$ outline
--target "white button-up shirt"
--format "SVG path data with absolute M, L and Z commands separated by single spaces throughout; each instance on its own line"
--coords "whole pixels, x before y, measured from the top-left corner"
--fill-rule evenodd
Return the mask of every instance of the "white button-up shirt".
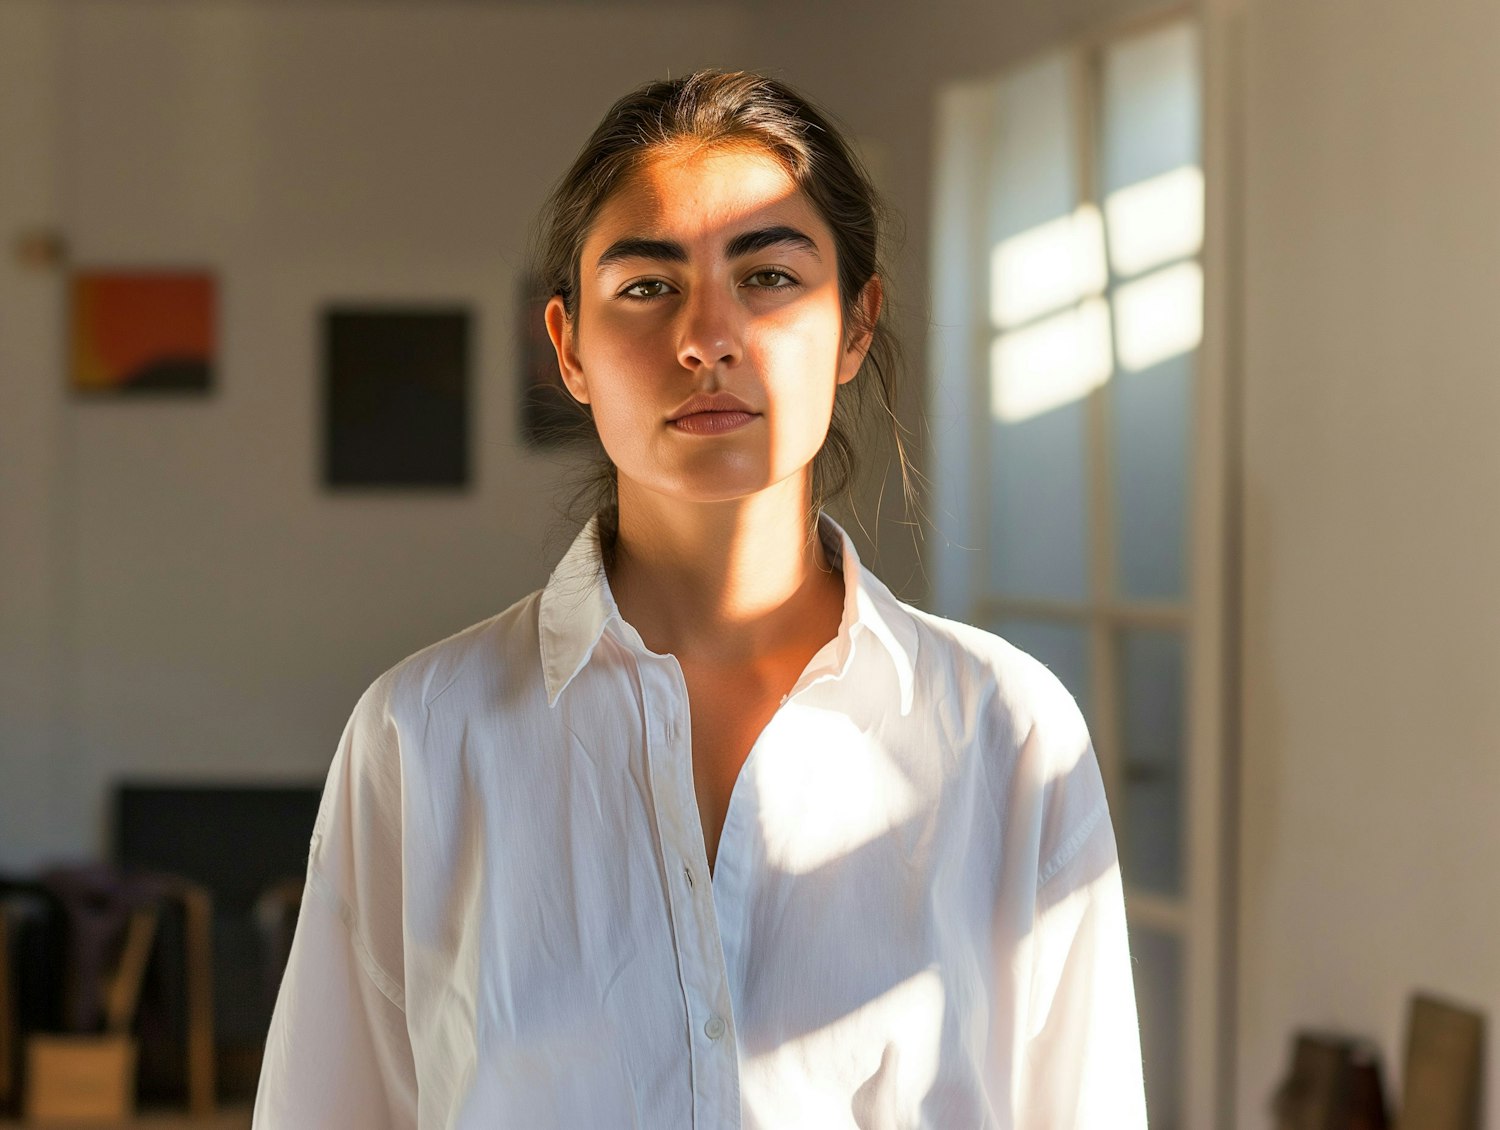
M 421 1128 L 1005 1128 L 1144 1127 L 1140 1051 L 1116 849 L 1097 762 L 1076 704 L 1048 669 L 991 634 L 905 606 L 859 563 L 846 534 L 825 517 L 820 530 L 845 584 L 840 632 L 814 658 L 756 741 L 734 785 L 711 877 L 694 792 L 687 690 L 676 659 L 651 652 L 618 613 L 602 569 L 596 521 L 586 526 L 545 587 L 495 617 L 410 657 L 377 680 L 358 703 L 333 760 L 311 842 L 306 890 L 267 1045 L 253 1122 L 261 1130 Z

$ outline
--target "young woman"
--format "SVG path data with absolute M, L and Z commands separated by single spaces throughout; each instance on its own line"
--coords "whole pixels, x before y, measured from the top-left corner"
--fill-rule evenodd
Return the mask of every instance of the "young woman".
M 834 126 L 785 85 L 756 75 L 704 72 L 638 89 L 611 108 L 549 204 L 541 258 L 552 296 L 545 315 L 566 387 L 590 414 L 609 461 L 603 499 L 544 588 L 499 615 L 409 658 L 375 682 L 356 708 L 331 769 L 312 841 L 301 918 L 272 1024 L 254 1117 L 260 1128 L 501 1127 L 1131 1128 L 1145 1126 L 1141 1068 L 1116 850 L 1096 761 L 1075 703 L 1045 668 L 992 635 L 906 607 L 864 568 L 821 504 L 850 475 L 852 399 L 864 390 L 889 407 L 890 364 L 872 188 Z

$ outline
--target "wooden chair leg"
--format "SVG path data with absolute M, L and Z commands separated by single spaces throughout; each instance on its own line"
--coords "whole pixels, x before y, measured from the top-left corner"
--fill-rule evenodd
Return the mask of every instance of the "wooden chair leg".
M 11 975 L 10 958 L 11 947 L 9 915 L 4 906 L 0 904 L 0 1109 L 9 1109 L 15 1100 L 18 1081 L 15 1076 L 16 1042 L 18 1038 L 18 1021 L 15 1004 L 11 998 Z
M 206 891 L 192 891 L 184 895 L 187 942 L 188 1049 L 187 1054 L 190 1111 L 195 1118 L 211 1117 L 215 1111 L 216 1101 L 212 967 L 212 917 L 211 900 Z
M 156 935 L 159 913 L 155 908 L 142 908 L 133 912 L 127 927 L 126 937 L 116 969 L 106 986 L 105 993 L 106 1032 L 129 1036 L 139 1002 L 146 969 Z

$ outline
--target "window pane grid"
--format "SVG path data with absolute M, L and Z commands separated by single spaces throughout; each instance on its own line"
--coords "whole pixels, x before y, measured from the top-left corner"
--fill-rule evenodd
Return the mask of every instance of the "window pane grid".
M 1188 638 L 1186 443 L 1195 356 L 1202 332 L 1203 177 L 1195 158 L 1125 184 L 1108 182 L 1120 161 L 1103 150 L 1109 121 L 1105 85 L 1115 41 L 1074 51 L 1068 61 L 1075 197 L 1069 213 L 994 250 L 984 272 L 989 317 L 975 324 L 974 357 L 988 361 L 981 451 L 1015 435 L 1001 430 L 1071 404 L 1080 415 L 1085 568 L 1080 592 L 1032 590 L 995 558 L 1008 552 L 994 536 L 1014 527 L 992 505 L 984 505 L 974 610 L 981 621 L 1049 664 L 1080 701 L 1094 738 L 1120 844 L 1129 922 L 1156 960 L 1140 971 L 1143 1018 L 1160 1036 L 1147 1058 L 1154 1124 L 1175 1124 L 1182 1094 L 1184 1049 L 1179 1036 L 1188 1010 L 1184 957 L 1198 946 L 1186 879 L 1188 764 L 1184 745 Z M 1161 396 L 1183 390 L 1181 450 L 1142 460 L 1141 413 L 1160 413 Z M 1029 299 L 1006 281 L 1026 276 L 1028 257 L 1051 272 Z M 1133 495 L 1123 490 L 1122 459 L 1149 477 Z M 1177 568 L 1148 552 L 1152 538 L 1176 548 Z M 998 465 L 990 462 L 989 477 L 976 480 L 977 500 L 996 490 Z M 1161 39 L 1196 34 L 1189 20 Z M 1142 498 L 1156 505 L 1139 524 Z M 1091 343 L 1102 334 L 1108 359 Z
M 1113 444 L 1115 416 L 1110 376 L 1118 376 L 1131 345 L 1121 343 L 1120 318 L 1058 325 L 1057 318 L 1076 315 L 1102 296 L 1106 313 L 1144 281 L 1171 278 L 1184 267 L 1197 268 L 1197 257 L 1179 252 L 1201 246 L 1201 220 L 1192 218 L 1174 237 L 1176 252 L 1153 257 L 1145 239 L 1116 239 L 1107 219 L 1148 216 L 1165 201 L 1180 205 L 1202 181 L 1177 169 L 1153 181 L 1118 191 L 1105 202 L 1110 216 L 1101 224 L 1101 171 L 1104 166 L 1101 108 L 1105 46 L 1073 55 L 1069 65 L 1072 87 L 1076 198 L 1070 215 L 999 243 L 991 257 L 989 274 L 991 325 L 1007 326 L 999 335 L 986 334 L 991 351 L 991 417 L 1003 419 L 1055 407 L 1008 389 L 1002 346 L 1054 323 L 1059 341 L 1071 330 L 1075 339 L 1101 330 L 1110 337 L 1112 358 L 1103 374 L 1090 358 L 1063 357 L 1039 344 L 1032 367 L 1053 377 L 1053 396 L 1063 383 L 1063 400 L 1083 400 L 1086 440 L 1083 446 L 1088 601 L 1003 597 L 1005 570 L 987 569 L 985 590 L 978 603 L 989 620 L 1006 614 L 1083 623 L 1089 627 L 1091 725 L 1127 859 L 1134 835 L 1124 794 L 1129 786 L 1123 743 L 1119 659 L 1126 631 L 1148 628 L 1185 634 L 1188 617 L 1186 603 L 1117 600 L 1116 532 L 1118 521 Z M 1080 296 L 1059 314 L 1056 302 L 1038 301 L 1030 307 L 997 301 L 998 286 L 1028 262 L 1041 263 L 1052 255 L 1053 296 Z M 1099 276 L 1095 243 L 1109 243 L 1108 270 Z M 1071 272 L 1059 264 L 1071 253 L 1082 264 Z M 998 548 L 989 536 L 983 540 L 988 556 Z M 1181 822 L 1180 802 L 1169 817 Z

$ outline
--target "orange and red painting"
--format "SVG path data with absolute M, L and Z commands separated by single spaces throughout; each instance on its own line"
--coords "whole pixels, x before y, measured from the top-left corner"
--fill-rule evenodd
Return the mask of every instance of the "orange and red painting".
M 215 278 L 207 272 L 80 271 L 72 279 L 72 387 L 87 393 L 204 392 L 210 389 L 216 342 Z

